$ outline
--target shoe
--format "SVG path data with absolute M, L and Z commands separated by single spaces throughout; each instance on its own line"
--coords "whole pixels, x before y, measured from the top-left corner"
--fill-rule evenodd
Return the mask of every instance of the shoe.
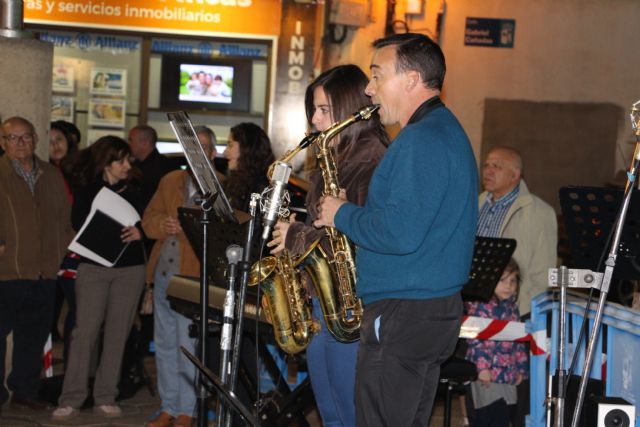
M 50 403 L 41 400 L 28 398 L 19 398 L 14 395 L 11 400 L 11 406 L 17 408 L 22 409 L 26 409 L 34 411 L 48 411 L 54 408 Z
M 193 417 L 186 415 L 180 415 L 174 420 L 173 425 L 173 427 L 192 427 L 193 421 Z
M 100 405 L 98 406 L 94 406 L 93 411 L 94 414 L 100 415 L 106 418 L 118 418 L 122 416 L 122 411 L 120 407 L 116 405 Z
M 145 424 L 145 427 L 167 427 L 171 426 L 175 418 L 165 411 L 161 411 L 157 416 L 150 421 Z
M 65 407 L 59 407 L 53 411 L 51 419 L 55 421 L 65 421 L 75 417 L 79 414 L 79 410 L 66 405 Z

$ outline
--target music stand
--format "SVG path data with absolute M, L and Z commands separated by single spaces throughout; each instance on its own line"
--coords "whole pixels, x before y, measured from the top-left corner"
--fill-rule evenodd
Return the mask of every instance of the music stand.
M 245 420 L 248 425 L 259 427 L 259 423 L 239 400 L 235 394 L 227 389 L 226 385 L 221 382 L 213 372 L 212 372 L 192 354 L 183 347 L 180 347 L 181 350 L 187 357 L 197 368 L 204 377 L 206 377 L 217 390 L 220 396 L 222 396 L 229 405 L 236 410 L 239 415 Z
M 200 359 L 204 365 L 207 359 L 207 337 L 208 279 L 209 275 L 207 270 L 208 248 L 208 240 L 210 220 L 210 213 L 212 209 L 218 218 L 230 224 L 238 222 L 217 178 L 211 163 L 198 139 L 197 135 L 189 118 L 185 112 L 167 113 L 171 127 L 183 149 L 186 158 L 202 194 L 202 198 L 198 202 L 201 207 L 199 224 L 201 225 L 201 246 L 196 246 L 201 248 L 200 300 L 200 320 L 199 327 Z M 206 392 L 201 370 L 200 385 L 198 399 L 198 427 L 207 427 L 208 415 L 206 405 Z
M 579 352 L 574 353 L 568 372 L 565 374 L 562 359 L 558 356 L 558 375 L 557 418 L 564 420 L 564 400 L 568 394 L 569 378 L 580 378 L 580 383 L 571 420 L 572 427 L 582 421 L 581 410 L 587 390 L 587 380 L 601 321 L 603 308 L 609 292 L 609 285 L 611 281 L 637 280 L 640 276 L 640 266 L 637 260 L 640 243 L 640 225 L 637 220 L 640 210 L 639 190 L 633 189 L 627 194 L 623 188 L 607 187 L 588 187 L 571 186 L 561 188 L 559 193 L 562 213 L 569 241 L 571 263 L 578 269 L 588 270 L 604 274 L 604 278 L 597 285 L 600 295 L 583 365 L 583 373 L 580 377 L 572 375 Z M 587 312 L 591 305 L 589 302 L 585 308 L 585 315 L 575 347 L 580 347 L 584 336 L 588 333 Z M 564 332 L 564 324 L 559 324 L 560 332 Z M 596 284 L 588 286 L 577 286 L 593 288 Z M 604 257 L 609 250 L 609 258 Z M 622 219 L 622 228 L 618 225 Z
M 474 251 L 471 269 L 469 276 L 469 280 L 462 290 L 462 298 L 467 301 L 478 301 L 488 302 L 494 293 L 495 288 L 517 245 L 516 240 L 505 238 L 495 238 L 476 236 L 474 247 Z
M 598 265 L 600 256 L 609 244 L 607 240 L 617 219 L 618 210 L 623 201 L 624 193 L 623 188 L 614 188 L 570 186 L 561 188 L 559 193 L 562 213 L 568 237 L 571 257 L 571 265 L 575 268 L 589 269 L 595 271 L 602 271 L 602 265 Z M 640 217 L 640 190 L 634 190 L 628 210 L 628 218 L 623 227 L 616 266 L 613 272 L 613 279 L 626 280 L 637 280 L 640 276 L 640 264 L 638 260 L 638 251 L 640 247 L 640 222 L 636 219 Z
M 209 278 L 213 284 L 220 287 L 226 283 L 227 258 L 225 253 L 228 246 L 243 241 L 246 234 L 250 216 L 242 211 L 234 211 L 236 222 L 228 222 L 217 217 L 209 224 L 208 245 L 207 261 Z M 199 225 L 200 215 L 200 209 L 180 207 L 178 211 L 178 218 L 185 234 L 192 247 L 201 248 L 203 243 Z M 259 240 L 253 240 L 252 245 L 250 264 L 257 262 L 259 255 Z M 202 263 L 201 253 L 196 254 Z
M 190 168 L 199 186 L 204 198 L 209 198 L 216 197 L 213 206 L 214 212 L 220 217 L 230 222 L 237 222 L 231 206 L 214 171 L 213 165 L 204 150 L 198 139 L 197 135 L 189 118 L 186 112 L 167 113 L 171 127 L 183 149 L 186 158 Z

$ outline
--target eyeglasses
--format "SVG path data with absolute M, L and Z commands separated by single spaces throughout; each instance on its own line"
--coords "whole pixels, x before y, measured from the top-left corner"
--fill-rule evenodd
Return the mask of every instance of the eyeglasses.
M 20 140 L 21 141 L 28 144 L 33 142 L 34 138 L 34 135 L 30 133 L 26 133 L 28 134 L 19 135 L 11 134 L 4 136 L 4 139 L 9 142 L 13 144 L 17 144 Z

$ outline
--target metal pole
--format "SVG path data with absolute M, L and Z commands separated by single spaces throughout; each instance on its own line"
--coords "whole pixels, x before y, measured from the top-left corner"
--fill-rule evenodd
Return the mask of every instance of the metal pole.
M 208 306 L 208 271 L 207 267 L 208 245 L 208 227 L 210 223 L 210 212 L 212 208 L 212 204 L 204 197 L 200 202 L 202 210 L 200 223 L 202 227 L 202 250 L 200 276 L 200 322 L 199 326 L 200 362 L 205 366 L 207 358 L 207 334 L 208 318 L 207 314 Z M 198 419 L 197 423 L 198 427 L 207 427 L 208 423 L 208 413 L 206 401 L 207 395 L 207 391 L 205 385 L 205 379 L 200 371 L 199 373 L 199 391 L 197 400 L 198 414 Z
M 564 423 L 565 401 L 565 383 L 566 379 L 565 360 L 566 349 L 565 347 L 566 325 L 566 300 L 568 281 L 568 270 L 565 266 L 561 266 L 558 271 L 559 284 L 560 288 L 560 320 L 559 324 L 557 365 L 556 369 L 557 375 L 557 388 L 558 392 L 556 400 L 555 423 L 555 427 L 563 427 Z
M 229 390 L 235 394 L 240 361 L 240 351 L 242 340 L 245 301 L 246 297 L 246 290 L 250 271 L 251 249 L 255 227 L 255 219 L 258 201 L 261 195 L 255 193 L 251 195 L 250 206 L 250 213 L 251 217 L 249 221 L 244 250 L 240 267 L 241 276 L 240 291 L 238 306 L 236 314 L 237 321 L 234 336 L 233 353 L 231 361 L 231 372 L 229 380 Z M 233 414 L 228 413 L 226 417 L 226 426 L 231 427 Z M 259 302 L 257 302 L 257 316 L 259 316 Z

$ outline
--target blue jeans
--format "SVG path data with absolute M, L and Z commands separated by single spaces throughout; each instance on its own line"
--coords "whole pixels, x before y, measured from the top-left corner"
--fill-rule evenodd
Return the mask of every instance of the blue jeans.
M 154 278 L 154 336 L 158 391 L 162 402 L 161 409 L 173 416 L 184 415 L 193 416 L 196 404 L 196 389 L 195 385 L 197 378 L 195 367 L 180 350 L 181 345 L 195 355 L 195 339 L 189 337 L 188 330 L 191 320 L 171 309 L 169 301 L 167 300 L 166 291 L 169 281 L 169 277 L 164 277 L 161 273 L 157 273 Z
M 358 342 L 346 344 L 336 340 L 327 329 L 318 298 L 313 298 L 313 315 L 321 321 L 321 331 L 312 340 L 306 351 L 308 368 L 311 384 L 315 397 L 317 406 L 325 427 L 336 427 L 341 426 L 348 427 L 355 426 L 355 372 L 358 348 Z

